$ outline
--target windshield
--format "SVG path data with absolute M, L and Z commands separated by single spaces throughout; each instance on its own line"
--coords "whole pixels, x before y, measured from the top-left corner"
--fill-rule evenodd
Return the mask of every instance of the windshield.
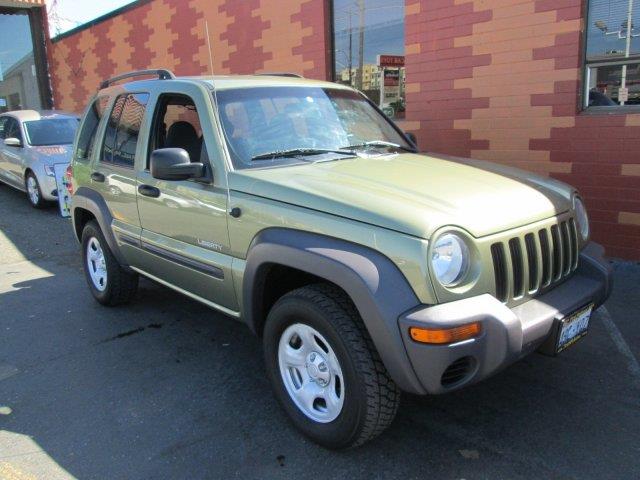
M 307 160 L 319 160 L 320 153 L 323 158 L 350 158 L 330 150 L 348 150 L 351 145 L 361 147 L 368 142 L 372 142 L 371 148 L 388 148 L 413 149 L 391 123 L 357 92 L 351 90 L 313 87 L 264 87 L 221 90 L 217 92 L 217 101 L 221 119 L 234 166 L 238 169 L 297 163 Z M 385 142 L 392 145 L 381 145 Z
M 72 118 L 58 118 L 56 119 L 45 119 L 34 121 L 26 121 L 24 125 L 28 143 L 34 146 L 63 145 L 66 144 L 73 144 L 75 133 L 78 127 L 78 119 Z

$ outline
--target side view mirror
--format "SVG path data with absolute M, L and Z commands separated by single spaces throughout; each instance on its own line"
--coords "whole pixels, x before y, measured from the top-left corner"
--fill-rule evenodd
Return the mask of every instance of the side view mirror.
M 202 178 L 205 174 L 205 168 L 203 163 L 192 163 L 186 150 L 179 148 L 164 148 L 153 151 L 150 158 L 150 170 L 152 177 L 162 180 L 169 180 L 173 181 L 180 180 L 185 180 L 193 178 Z
M 3 141 L 6 146 L 15 147 L 22 147 L 22 143 L 18 138 L 10 137 L 11 138 L 7 138 Z
M 417 139 L 414 133 L 410 132 L 405 132 L 406 137 L 411 141 L 416 148 L 418 147 Z

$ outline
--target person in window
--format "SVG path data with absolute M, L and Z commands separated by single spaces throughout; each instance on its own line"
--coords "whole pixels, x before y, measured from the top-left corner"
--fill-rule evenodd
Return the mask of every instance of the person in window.
M 596 89 L 589 90 L 589 106 L 616 106 L 617 104 L 610 98 L 601 92 Z

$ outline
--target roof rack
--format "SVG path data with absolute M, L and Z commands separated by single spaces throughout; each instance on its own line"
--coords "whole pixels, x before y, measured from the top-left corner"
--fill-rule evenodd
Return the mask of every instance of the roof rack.
M 285 77 L 300 78 L 304 78 L 303 76 L 295 73 L 285 72 L 265 72 L 263 73 L 258 73 L 255 75 L 262 76 L 278 76 Z
M 141 76 L 157 75 L 158 79 L 161 80 L 176 79 L 175 75 L 170 71 L 166 69 L 151 69 L 149 70 L 143 70 L 135 71 L 113 77 L 106 80 L 102 81 L 100 85 L 100 89 L 103 89 L 121 80 L 134 77 Z

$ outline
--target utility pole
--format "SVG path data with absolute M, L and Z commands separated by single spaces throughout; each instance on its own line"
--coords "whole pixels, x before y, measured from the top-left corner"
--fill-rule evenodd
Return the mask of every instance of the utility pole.
M 630 51 L 632 35 L 632 22 L 633 4 L 633 0 L 629 0 L 628 7 L 628 11 L 626 27 L 626 39 L 625 58 L 628 59 L 630 55 Z M 627 65 L 626 63 L 622 66 L 621 89 L 626 89 Z M 619 101 L 620 105 L 624 105 L 626 101 Z
M 364 52 L 364 38 L 365 16 L 365 7 L 364 0 L 358 0 L 359 14 L 359 48 L 358 67 L 356 81 L 356 88 L 362 91 L 363 83 Z
M 353 59 L 353 51 L 352 47 L 353 39 L 352 16 L 352 12 L 350 9 L 348 13 L 349 17 L 349 46 L 348 61 L 349 77 L 348 75 L 349 81 L 349 87 L 353 87 L 352 79 Z

